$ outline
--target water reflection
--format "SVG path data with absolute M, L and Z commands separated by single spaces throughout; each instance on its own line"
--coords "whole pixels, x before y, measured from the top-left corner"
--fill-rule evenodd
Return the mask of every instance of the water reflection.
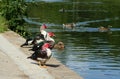
M 38 0 L 40 1 L 51 2 L 63 2 L 65 0 Z
M 37 2 L 42 2 L 40 1 L 49 2 L 62 2 L 66 0 L 25 0 L 28 2 L 34 2 L 32 1 Z
M 119 20 L 119 18 L 117 17 L 113 19 L 112 20 L 109 18 L 109 19 L 103 19 L 103 20 L 93 20 L 93 21 L 77 22 L 77 23 L 75 23 L 76 24 L 76 29 L 74 31 L 76 31 L 76 32 L 98 32 L 99 31 L 99 28 L 100 26 L 97 26 L 98 28 L 93 28 L 93 27 L 86 27 L 87 26 L 90 25 L 90 23 L 97 23 L 98 22 L 99 23 L 99 22 L 104 22 L 104 21 L 112 21 L 113 20 L 114 22 L 115 20 Z M 53 32 L 57 32 L 62 30 L 62 28 L 63 27 L 62 24 L 54 24 L 54 23 L 45 23 L 47 26 L 51 27 L 51 26 L 57 26 L 54 28 L 59 27 L 61 30 L 58 29 L 50 29 L 51 31 L 53 31 Z M 33 20 L 29 18 L 24 18 L 25 21 L 30 24 L 33 24 L 37 26 L 39 26 L 42 25 L 44 23 L 38 22 Z M 110 28 L 111 33 L 112 31 L 120 31 L 120 28 Z M 36 30 L 34 29 L 35 27 L 34 28 L 31 28 L 29 30 L 33 30 L 34 29 L 35 32 L 38 32 L 39 30 Z M 67 31 L 70 31 L 70 30 L 67 30 Z M 85 26 L 85 27 L 84 26 Z
M 86 1 L 80 0 L 75 0 L 72 2 L 73 0 L 54 0 L 57 1 L 66 1 L 65 3 L 60 2 L 56 3 L 41 3 L 36 7 L 32 7 L 32 12 L 30 8 L 29 15 L 29 17 L 35 18 L 39 18 L 39 21 L 32 20 L 31 18 L 23 18 L 30 24 L 31 28 L 28 29 L 32 32 L 39 32 L 39 29 L 38 29 L 41 24 L 45 23 L 48 27 L 47 31 L 50 31 L 55 32 L 56 36 L 55 41 L 62 41 L 65 43 L 66 49 L 62 51 L 53 50 L 54 54 L 54 56 L 58 59 L 64 64 L 78 73 L 85 79 L 119 79 L 120 77 L 120 40 L 119 42 L 120 36 L 120 27 L 119 29 L 120 22 L 119 15 L 120 17 L 119 11 L 120 13 L 119 6 L 119 2 L 111 1 L 113 0 L 108 0 L 108 2 L 101 1 L 101 0 L 97 2 L 93 1 L 89 1 L 85 0 Z M 75 30 L 74 31 L 68 30 L 63 30 L 62 28 L 62 24 L 65 23 L 73 23 L 71 22 L 75 22 L 77 26 Z M 114 27 L 110 28 L 110 32 L 99 32 L 98 28 L 102 25 L 103 26 L 113 25 L 112 26 Z M 55 1 L 53 0 L 43 0 L 46 1 Z
M 81 75 L 86 79 L 105 79 L 109 79 L 109 77 L 112 77 L 112 79 L 119 79 L 120 62 L 119 63 L 120 57 L 120 46 L 116 40 L 115 40 L 116 38 L 120 38 L 120 35 L 117 35 L 120 33 L 120 32 L 116 32 L 119 33 L 117 34 L 113 32 L 112 34 L 107 33 L 91 32 L 93 33 L 85 32 L 78 32 L 74 33 L 68 32 L 70 33 L 63 34 L 65 35 L 61 37 L 61 39 L 66 37 L 67 38 L 63 40 L 65 43 L 67 48 L 66 49 L 64 53 L 55 53 L 54 57 L 58 58 L 60 61 L 69 67 L 74 70 Z M 93 76 L 93 75 L 97 75 L 98 76 Z M 116 41 L 116 44 L 115 42 Z M 99 76 L 101 77 L 98 77 Z

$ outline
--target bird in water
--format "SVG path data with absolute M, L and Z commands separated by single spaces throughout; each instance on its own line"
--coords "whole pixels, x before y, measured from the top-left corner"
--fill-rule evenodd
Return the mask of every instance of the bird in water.
M 58 42 L 58 43 L 54 45 L 54 49 L 63 50 L 64 50 L 65 46 L 63 42 L 61 41 Z
M 63 29 L 73 29 L 71 30 L 75 29 L 76 25 L 75 23 L 70 23 L 66 24 L 63 24 Z
M 109 29 L 113 26 L 108 25 L 107 27 L 101 26 L 97 29 L 101 32 L 107 32 L 111 30 Z

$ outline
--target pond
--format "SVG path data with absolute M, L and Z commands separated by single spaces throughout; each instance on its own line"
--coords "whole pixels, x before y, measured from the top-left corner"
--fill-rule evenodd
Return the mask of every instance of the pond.
M 48 27 L 47 31 L 51 31 L 55 33 L 56 37 L 54 38 L 56 42 L 58 41 L 62 41 L 64 42 L 66 47 L 64 51 L 52 50 L 54 54 L 53 56 L 59 60 L 68 67 L 73 70 L 85 79 L 119 79 L 120 77 L 120 40 L 119 42 L 120 36 L 120 5 L 120 1 L 116 0 L 65 0 L 36 0 L 36 5 L 30 5 L 28 10 L 29 14 L 29 18 L 23 18 L 30 24 L 29 31 L 33 33 L 38 33 L 39 31 L 39 27 L 40 25 L 45 23 Z M 64 23 L 75 23 L 77 27 L 73 30 L 69 29 L 65 30 L 63 30 L 62 25 Z M 108 25 L 112 26 L 109 31 L 105 32 L 101 32 L 97 29 L 101 26 L 108 26 Z

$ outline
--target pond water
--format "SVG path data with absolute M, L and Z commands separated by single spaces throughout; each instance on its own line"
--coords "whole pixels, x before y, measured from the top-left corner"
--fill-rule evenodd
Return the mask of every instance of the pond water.
M 59 41 L 63 41 L 66 47 L 64 51 L 52 50 L 54 54 L 53 56 L 59 60 L 64 64 L 77 73 L 85 79 L 119 79 L 120 77 L 120 26 L 120 5 L 119 7 L 120 1 L 116 0 L 83 0 L 35 0 L 38 1 L 36 5 L 30 5 L 29 9 L 28 10 L 29 14 L 29 18 L 23 18 L 30 24 L 29 31 L 33 33 L 38 33 L 39 31 L 39 26 L 44 23 L 48 26 L 48 27 L 47 31 L 51 31 L 55 33 L 56 37 L 54 38 L 56 42 Z M 75 30 L 67 29 L 68 30 L 63 30 L 62 25 L 64 23 L 73 23 L 73 21 L 76 25 L 76 26 Z M 113 26 L 111 27 L 109 32 L 99 32 L 98 28 L 101 26 L 107 26 L 109 25 Z

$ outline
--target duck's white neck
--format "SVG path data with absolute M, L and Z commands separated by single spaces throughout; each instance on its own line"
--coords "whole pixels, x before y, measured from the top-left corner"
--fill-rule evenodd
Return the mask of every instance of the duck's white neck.
M 41 34 L 45 35 L 44 36 L 45 39 L 47 36 L 47 32 L 44 30 L 40 30 Z
M 51 41 L 55 42 L 56 41 L 47 34 L 47 37 L 44 39 L 47 41 Z
M 50 56 L 51 56 L 52 53 L 50 49 L 48 48 L 46 48 L 48 58 Z

